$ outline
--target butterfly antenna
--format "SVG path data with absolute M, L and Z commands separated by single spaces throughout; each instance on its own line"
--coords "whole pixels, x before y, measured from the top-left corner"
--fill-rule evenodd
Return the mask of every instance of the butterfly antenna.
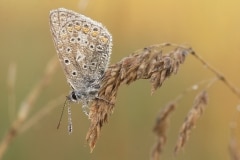
M 68 107 L 68 130 L 69 134 L 71 134 L 73 130 L 72 123 L 71 112 L 71 108 L 69 104 Z
M 64 111 L 65 107 L 66 106 L 68 101 L 69 101 L 67 98 L 62 109 L 61 115 L 57 126 L 57 129 L 59 129 L 61 122 Z

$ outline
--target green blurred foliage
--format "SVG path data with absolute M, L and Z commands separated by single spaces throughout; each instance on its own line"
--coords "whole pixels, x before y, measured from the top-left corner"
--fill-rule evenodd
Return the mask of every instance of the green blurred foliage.
M 70 9 L 86 15 L 104 24 L 113 35 L 113 51 L 110 63 L 114 63 L 136 50 L 152 44 L 170 42 L 190 45 L 203 57 L 237 85 L 240 80 L 239 72 L 240 68 L 239 58 L 240 26 L 240 1 L 234 0 L 225 1 L 223 0 L 201 1 L 181 0 L 154 0 L 150 1 L 128 0 L 121 1 L 105 0 L 100 1 L 86 0 L 63 1 L 59 0 L 23 0 L 19 1 L 7 0 L 0 0 L 0 17 L 1 21 L 0 38 L 1 59 L 0 68 L 1 81 L 0 86 L 1 90 L 0 95 L 1 102 L 0 113 L 0 137 L 4 136 L 12 120 L 9 116 L 8 105 L 7 75 L 10 63 L 16 63 L 17 67 L 16 86 L 16 113 L 23 100 L 43 74 L 44 69 L 48 62 L 56 53 L 49 30 L 49 10 L 61 7 Z M 114 114 L 112 115 L 108 124 L 104 126 L 101 135 L 94 152 L 90 154 L 88 146 L 85 140 L 85 136 L 90 122 L 82 112 L 80 104 L 74 104 L 72 108 L 73 113 L 73 134 L 69 137 L 66 129 L 67 117 L 65 112 L 60 130 L 55 130 L 62 106 L 60 106 L 28 131 L 16 137 L 9 147 L 3 159 L 25 159 L 46 160 L 55 159 L 59 160 L 70 159 L 96 159 L 100 160 L 111 159 L 117 160 L 128 159 L 135 159 L 142 160 L 149 159 L 150 150 L 154 142 L 154 137 L 152 130 L 158 110 L 188 87 L 200 81 L 214 76 L 195 59 L 189 55 L 177 75 L 164 82 L 163 86 L 151 97 L 150 92 L 150 84 L 145 80 L 138 81 L 129 86 L 124 86 L 120 88 Z M 229 124 L 236 113 L 237 98 L 221 83 L 217 83 L 210 91 L 210 102 L 204 114 L 197 123 L 183 152 L 179 153 L 176 158 L 180 160 L 192 159 L 196 160 L 209 159 L 225 160 L 229 158 L 228 147 L 230 136 Z M 174 146 L 176 142 L 178 131 L 188 111 L 192 104 L 195 92 L 185 97 L 172 117 L 168 135 L 168 141 L 161 159 L 172 159 Z M 59 63 L 59 67 L 49 87 L 42 93 L 32 111 L 34 114 L 49 101 L 64 93 L 68 94 L 69 89 Z

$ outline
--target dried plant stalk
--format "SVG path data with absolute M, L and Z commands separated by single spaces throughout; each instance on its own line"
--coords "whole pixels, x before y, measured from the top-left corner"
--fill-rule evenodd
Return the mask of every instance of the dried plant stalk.
M 219 80 L 220 80 L 236 95 L 240 100 L 240 92 L 239 88 L 237 88 L 234 84 L 230 82 L 230 80 L 218 71 L 208 63 L 199 55 L 196 52 L 192 51 L 191 54 L 198 60 L 209 70 L 217 76 Z
M 3 156 L 7 149 L 9 145 L 19 132 L 19 131 L 29 115 L 30 110 L 33 108 L 36 101 L 40 94 L 43 90 L 45 88 L 48 86 L 55 71 L 58 65 L 56 57 L 54 57 L 54 58 L 50 60 L 45 70 L 45 72 L 43 76 L 37 84 L 32 89 L 29 93 L 29 94 L 26 98 L 22 103 L 18 112 L 16 119 L 13 121 L 6 134 L 3 138 L 0 144 L 0 158 L 1 160 Z
M 237 130 L 238 128 L 238 124 L 236 120 L 236 114 L 235 117 L 234 122 L 233 120 L 230 124 L 231 137 L 230 135 L 229 145 L 228 148 L 230 157 L 232 157 L 229 159 L 234 160 L 240 160 L 240 154 L 239 141 L 237 139 L 236 135 L 238 135 L 239 134 Z M 238 105 L 237 109 L 239 107 Z
M 103 80 L 103 84 L 99 92 L 99 98 L 93 101 L 92 105 L 90 109 L 89 117 L 91 121 L 91 124 L 87 134 L 86 139 L 88 141 L 91 151 L 94 149 L 95 145 L 100 133 L 100 131 L 104 123 L 107 122 L 109 117 L 113 111 L 114 106 L 118 89 L 121 84 L 129 84 L 139 79 L 150 79 L 152 86 L 151 93 L 161 86 L 165 79 L 169 77 L 173 74 L 176 74 L 179 68 L 179 65 L 183 63 L 185 59 L 186 54 L 193 51 L 189 48 L 178 46 L 174 46 L 170 44 L 161 44 L 150 46 L 138 51 L 134 54 L 128 57 L 123 58 L 120 62 L 110 66 L 106 72 Z M 165 54 L 162 54 L 167 51 L 169 51 Z
M 62 105 L 62 98 L 63 100 L 66 96 L 64 95 L 62 95 L 58 97 L 53 99 L 54 100 L 49 101 L 45 106 L 41 107 L 41 110 L 40 110 L 29 118 L 22 126 L 19 130 L 19 134 L 21 134 L 28 130 L 29 129 L 34 126 L 42 120 L 40 119 L 42 119 L 46 116 L 52 112 L 52 110 L 61 105 Z
M 197 120 L 199 119 L 203 112 L 208 102 L 208 98 L 206 90 L 205 90 L 201 92 L 197 95 L 194 102 L 193 106 L 189 112 L 180 130 L 178 138 L 177 143 L 174 150 L 175 154 L 181 149 L 183 148 L 187 141 L 189 137 L 189 135 L 191 131 L 195 126 Z
M 229 145 L 229 151 L 231 158 L 231 160 L 240 160 L 240 151 L 237 141 L 235 137 L 231 137 L 231 139 Z
M 16 72 L 17 70 L 16 63 L 14 63 L 12 62 L 9 66 L 8 76 L 7 79 L 8 95 L 9 112 L 10 121 L 12 121 L 16 113 L 15 114 L 16 103 L 15 105 L 16 101 L 15 89 L 16 79 Z
M 173 102 L 164 107 L 164 108 L 159 114 L 156 120 L 156 123 L 153 129 L 153 131 L 156 135 L 157 140 L 152 150 L 151 155 L 151 159 L 154 160 L 158 160 L 160 157 L 160 155 L 167 140 L 166 132 L 168 127 L 170 113 L 171 113 L 175 110 L 176 106 L 177 105 Z

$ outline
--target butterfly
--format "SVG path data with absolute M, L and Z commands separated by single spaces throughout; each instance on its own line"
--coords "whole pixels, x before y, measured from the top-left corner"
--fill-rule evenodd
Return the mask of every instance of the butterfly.
M 72 126 L 71 117 L 70 102 L 82 102 L 83 111 L 87 114 L 87 110 L 89 102 L 98 97 L 98 92 L 101 86 L 102 79 L 107 68 L 109 63 L 111 53 L 112 45 L 112 37 L 108 30 L 100 23 L 93 20 L 83 15 L 73 11 L 66 9 L 62 8 L 58 8 L 58 9 L 50 11 L 50 28 L 57 53 L 59 59 L 68 83 L 72 89 L 66 99 L 64 106 L 68 106 L 69 122 L 69 133 L 73 132 L 72 131 Z

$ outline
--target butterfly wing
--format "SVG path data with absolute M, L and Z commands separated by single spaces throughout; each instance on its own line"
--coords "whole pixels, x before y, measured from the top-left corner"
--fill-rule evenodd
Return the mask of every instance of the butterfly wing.
M 62 66 L 68 82 L 74 90 L 80 90 L 85 87 L 86 83 L 99 83 L 104 74 L 108 65 L 110 57 L 112 44 L 112 39 L 111 35 L 108 31 L 102 24 L 95 21 L 85 16 L 70 10 L 59 8 L 50 12 L 50 26 L 58 56 Z

